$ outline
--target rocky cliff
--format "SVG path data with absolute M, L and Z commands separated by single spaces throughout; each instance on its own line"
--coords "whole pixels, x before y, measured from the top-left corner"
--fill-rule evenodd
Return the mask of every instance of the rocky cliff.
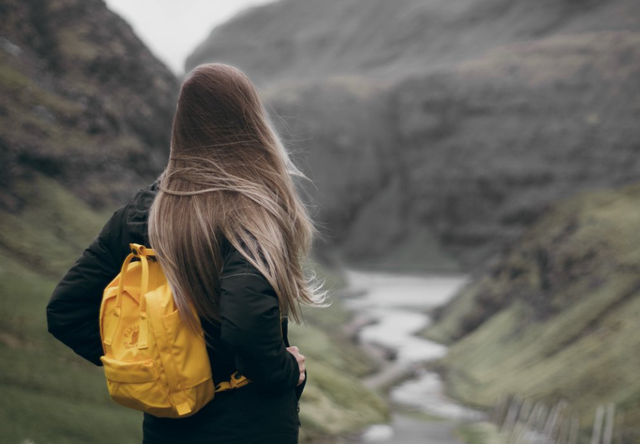
M 318 187 L 307 187 L 331 245 L 342 252 L 347 261 L 359 265 L 427 270 L 480 267 L 523 232 L 551 202 L 588 188 L 629 183 L 640 177 L 638 161 L 640 68 L 640 3 L 632 0 L 588 1 L 548 0 L 533 3 L 523 0 L 470 0 L 461 2 L 405 0 L 395 2 L 354 0 L 321 2 L 285 0 L 249 10 L 216 29 L 188 58 L 186 69 L 210 60 L 231 63 L 244 70 L 260 85 L 284 137 Z
M 162 171 L 168 157 L 170 128 L 179 87 L 178 79 L 148 51 L 125 21 L 107 9 L 102 0 L 37 0 L 26 2 L 7 0 L 0 3 L 0 89 L 3 99 L 0 105 L 0 182 L 3 188 L 0 205 L 3 211 L 19 212 L 25 203 L 13 192 L 16 180 L 31 180 L 34 174 L 41 174 L 57 181 L 93 208 L 100 209 L 120 204 Z

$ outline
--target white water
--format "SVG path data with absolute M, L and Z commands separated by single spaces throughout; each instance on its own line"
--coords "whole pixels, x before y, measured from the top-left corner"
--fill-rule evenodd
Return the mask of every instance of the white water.
M 402 365 L 420 364 L 444 356 L 447 352 L 447 347 L 414 335 L 427 326 L 431 321 L 426 312 L 430 309 L 443 304 L 455 295 L 467 282 L 466 276 L 415 276 L 347 270 L 347 278 L 351 289 L 366 291 L 363 295 L 345 300 L 347 307 L 361 315 L 365 315 L 377 321 L 361 329 L 358 337 L 364 342 L 392 349 L 397 352 L 396 363 Z M 476 412 L 459 405 L 444 395 L 442 382 L 438 374 L 424 370 L 415 377 L 393 388 L 390 393 L 390 398 L 395 402 L 421 410 L 432 415 L 450 419 L 458 419 L 478 416 Z M 379 434 L 387 434 L 378 426 L 367 431 L 363 437 L 364 441 L 376 441 Z

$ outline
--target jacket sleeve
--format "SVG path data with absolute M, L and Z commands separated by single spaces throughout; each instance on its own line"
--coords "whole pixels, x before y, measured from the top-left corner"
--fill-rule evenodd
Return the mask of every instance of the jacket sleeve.
M 79 355 L 98 366 L 102 365 L 100 358 L 103 354 L 99 328 L 99 314 L 104 288 L 120 273 L 120 263 L 113 253 L 119 251 L 115 244 L 120 235 L 122 228 L 123 215 L 128 205 L 125 205 L 115 212 L 97 236 L 62 278 L 53 291 L 46 309 L 48 330 L 56 338 L 72 349 Z
M 269 282 L 242 254 L 232 247 L 225 261 L 220 280 L 220 291 L 221 338 L 235 354 L 237 370 L 251 380 L 253 384 L 267 390 L 282 391 L 296 387 L 299 379 L 299 366 L 294 356 L 287 351 L 281 335 L 280 316 L 277 294 Z

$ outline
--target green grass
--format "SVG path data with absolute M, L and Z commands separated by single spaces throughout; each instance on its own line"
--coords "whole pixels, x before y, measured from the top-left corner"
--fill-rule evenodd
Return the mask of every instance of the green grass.
M 36 174 L 30 181 L 17 181 L 12 190 L 19 199 L 29 203 L 20 214 L 3 213 L 0 223 L 0 247 L 8 261 L 18 261 L 37 274 L 55 278 L 62 275 L 72 264 L 75 259 L 91 242 L 103 226 L 111 212 L 97 213 L 73 196 L 55 181 L 42 175 Z
M 464 321 L 460 318 L 466 315 L 475 309 L 474 300 L 476 286 L 465 286 L 459 293 L 446 307 L 446 314 L 419 334 L 426 338 L 443 344 L 450 345 L 459 334 L 460 328 L 460 324 Z
M 84 361 L 50 336 L 46 330 L 45 305 L 56 283 L 14 263 L 11 267 L 11 275 L 7 276 L 4 257 L 0 286 L 3 319 L 0 328 L 0 389 L 3 395 L 0 399 L 0 427 L 5 442 L 18 443 L 29 440 L 35 443 L 133 443 L 141 441 L 141 415 L 136 412 L 122 409 L 110 400 L 106 387 L 102 370 Z
M 509 444 L 505 437 L 501 436 L 497 427 L 491 423 L 483 422 L 475 422 L 473 423 L 467 423 L 460 426 L 455 430 L 455 434 L 459 439 L 468 444 Z M 526 442 L 522 442 L 522 444 L 527 444 Z
M 365 388 L 355 374 L 328 365 L 311 355 L 307 360 L 309 375 L 309 381 L 302 398 L 300 416 L 303 427 L 303 434 L 302 441 L 328 435 L 332 436 L 352 433 L 360 430 L 373 423 L 385 422 L 389 420 L 386 406 L 382 398 Z
M 636 377 L 640 364 L 639 346 L 640 290 L 640 189 L 637 185 L 618 190 L 584 193 L 573 199 L 559 203 L 528 231 L 514 248 L 491 270 L 464 289 L 456 299 L 443 309 L 441 317 L 424 334 L 453 344 L 443 361 L 446 371 L 446 388 L 452 396 L 472 404 L 490 407 L 502 394 L 513 393 L 549 404 L 566 399 L 579 414 L 583 431 L 591 426 L 597 405 L 612 402 L 625 411 L 625 426 L 629 432 L 640 423 L 640 380 Z M 495 304 L 495 314 L 487 314 L 486 307 Z M 468 327 L 477 319 L 482 320 L 476 329 Z

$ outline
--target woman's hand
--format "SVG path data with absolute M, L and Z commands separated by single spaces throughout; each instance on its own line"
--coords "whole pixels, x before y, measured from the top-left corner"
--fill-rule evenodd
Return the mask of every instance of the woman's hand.
M 305 377 L 305 372 L 306 368 L 304 362 L 305 364 L 305 358 L 299 351 L 298 347 L 293 346 L 291 347 L 286 347 L 287 351 L 291 353 L 296 359 L 298 363 L 300 372 L 299 380 L 297 386 L 301 385 L 304 381 Z

